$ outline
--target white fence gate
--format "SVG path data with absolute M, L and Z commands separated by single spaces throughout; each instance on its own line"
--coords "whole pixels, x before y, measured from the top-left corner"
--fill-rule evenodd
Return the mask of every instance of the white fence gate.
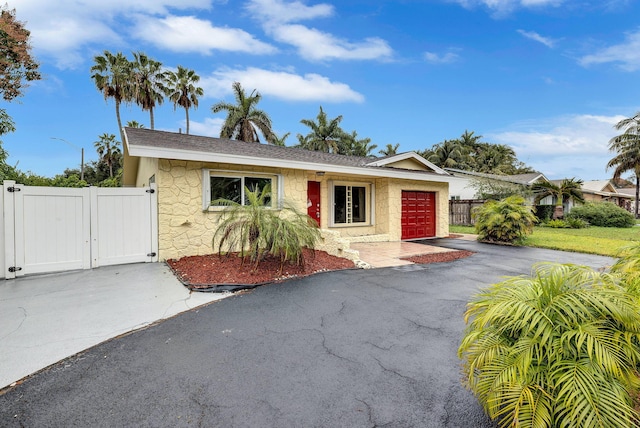
M 4 181 L 0 202 L 0 267 L 4 278 L 8 279 L 27 274 L 90 268 L 107 265 L 140 262 L 157 262 L 157 194 L 154 186 L 147 188 L 65 188 L 24 186 L 11 181 Z

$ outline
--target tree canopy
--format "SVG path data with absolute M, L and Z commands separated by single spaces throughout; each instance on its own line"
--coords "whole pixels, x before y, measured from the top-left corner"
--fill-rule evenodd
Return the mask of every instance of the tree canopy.
M 16 19 L 15 9 L 10 9 L 5 5 L 0 11 L 0 92 L 5 101 L 10 101 L 22 95 L 24 89 L 30 81 L 40 80 L 41 76 L 38 70 L 39 65 L 31 54 L 31 47 L 29 43 L 30 36 L 30 32 L 25 28 L 25 24 Z
M 188 69 L 179 65 L 176 72 L 169 71 L 165 74 L 166 80 L 166 86 L 165 93 L 170 100 L 174 103 L 174 110 L 179 106 L 185 109 L 186 123 L 186 134 L 189 134 L 190 121 L 189 118 L 189 109 L 193 107 L 195 110 L 199 104 L 199 98 L 205 94 L 202 88 L 195 85 L 200 81 L 200 77 L 194 70 Z
M 638 207 L 640 195 L 640 111 L 635 116 L 621 120 L 614 126 L 618 130 L 625 130 L 622 134 L 612 138 L 609 142 L 609 150 L 617 154 L 607 163 L 607 169 L 614 168 L 614 180 L 620 178 L 623 173 L 630 172 L 634 173 L 636 182 L 635 215 L 638 216 Z
M 332 119 L 328 118 L 326 113 L 320 105 L 318 114 L 315 120 L 311 119 L 303 119 L 299 122 L 311 129 L 307 135 L 298 134 L 297 137 L 299 142 L 298 147 L 310 150 L 354 156 L 372 156 L 372 151 L 378 146 L 371 143 L 371 138 L 359 138 L 355 130 L 350 133 L 345 132 L 340 125 L 343 118 L 342 114 Z
M 460 137 L 452 140 L 445 140 L 419 153 L 423 157 L 441 168 L 453 168 L 468 171 L 504 175 L 509 175 L 533 172 L 535 171 L 518 160 L 515 151 L 507 145 L 490 143 L 481 141 L 482 135 L 475 135 L 474 131 L 466 130 Z
M 239 82 L 233 82 L 233 90 L 236 103 L 219 102 L 213 105 L 211 109 L 213 113 L 218 113 L 223 111 L 227 111 L 227 116 L 220 133 L 220 138 L 228 138 L 248 142 L 260 142 L 258 131 L 259 130 L 267 141 L 275 144 L 275 137 L 271 128 L 271 120 L 266 112 L 257 108 L 257 105 L 261 99 L 261 94 L 254 89 L 248 96 Z

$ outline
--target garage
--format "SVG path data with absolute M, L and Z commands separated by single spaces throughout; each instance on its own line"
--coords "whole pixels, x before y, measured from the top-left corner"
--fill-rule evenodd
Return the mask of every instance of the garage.
M 402 231 L 401 240 L 435 237 L 436 225 L 436 196 L 435 192 L 413 191 L 402 191 L 402 214 L 401 219 Z

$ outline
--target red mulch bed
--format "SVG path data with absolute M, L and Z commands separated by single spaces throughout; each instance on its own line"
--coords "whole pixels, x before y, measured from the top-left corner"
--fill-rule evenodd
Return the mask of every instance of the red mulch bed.
M 224 285 L 256 285 L 275 282 L 290 278 L 307 276 L 319 272 L 356 268 L 353 261 L 333 256 L 323 251 L 313 251 L 305 248 L 304 253 L 305 263 L 304 267 L 293 265 L 286 263 L 280 273 L 280 262 L 275 258 L 269 257 L 261 262 L 256 269 L 248 259 L 242 265 L 242 258 L 235 254 L 231 254 L 223 256 L 215 255 L 190 256 L 179 259 L 171 259 L 166 262 L 181 281 L 191 289 L 201 289 Z
M 448 262 L 463 258 L 468 257 L 474 254 L 474 252 L 463 250 L 458 250 L 454 251 L 435 253 L 420 255 L 404 258 L 401 260 L 406 260 L 417 264 L 438 263 L 444 262 Z
M 346 259 L 332 256 L 323 251 L 304 250 L 305 263 L 304 267 L 289 264 L 285 264 L 281 272 L 279 261 L 271 257 L 264 260 L 255 268 L 248 259 L 244 263 L 237 253 L 226 256 L 212 255 L 190 256 L 177 259 L 170 259 L 166 262 L 182 283 L 192 289 L 199 289 L 234 290 L 244 288 L 251 288 L 257 285 L 281 281 L 287 279 L 307 276 L 315 273 L 356 268 L 354 263 Z M 434 253 L 410 257 L 403 259 L 419 264 L 447 262 L 470 256 L 473 252 L 463 250 L 440 253 Z

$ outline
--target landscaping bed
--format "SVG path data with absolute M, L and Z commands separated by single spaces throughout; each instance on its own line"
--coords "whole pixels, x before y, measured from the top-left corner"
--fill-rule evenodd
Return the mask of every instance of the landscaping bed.
M 433 253 L 402 258 L 404 260 L 419 264 L 435 263 L 448 262 L 468 257 L 474 254 L 474 252 L 463 250 L 457 250 L 455 251 Z
M 242 289 L 253 288 L 259 285 L 308 276 L 315 273 L 356 268 L 353 261 L 330 255 L 323 251 L 304 249 L 305 267 L 286 263 L 280 272 L 280 263 L 275 257 L 269 257 L 264 260 L 256 267 L 248 260 L 243 261 L 241 257 L 236 253 L 221 256 L 212 254 L 196 256 L 189 256 L 178 259 L 167 259 L 167 264 L 182 283 L 192 290 L 207 291 L 232 291 Z M 466 251 L 451 251 L 447 252 L 434 253 L 410 257 L 405 259 L 417 264 L 447 262 L 470 256 L 474 252 Z
M 221 256 L 216 254 L 193 256 L 167 260 L 167 263 L 182 283 L 192 289 L 215 289 L 215 291 L 224 291 L 245 288 L 252 288 L 258 285 L 281 281 L 287 279 L 307 276 L 314 273 L 355 268 L 354 261 L 330 255 L 323 251 L 304 249 L 305 266 L 299 266 L 285 263 L 281 271 L 279 260 L 274 257 L 268 257 L 255 267 L 248 259 L 244 260 L 236 253 Z

